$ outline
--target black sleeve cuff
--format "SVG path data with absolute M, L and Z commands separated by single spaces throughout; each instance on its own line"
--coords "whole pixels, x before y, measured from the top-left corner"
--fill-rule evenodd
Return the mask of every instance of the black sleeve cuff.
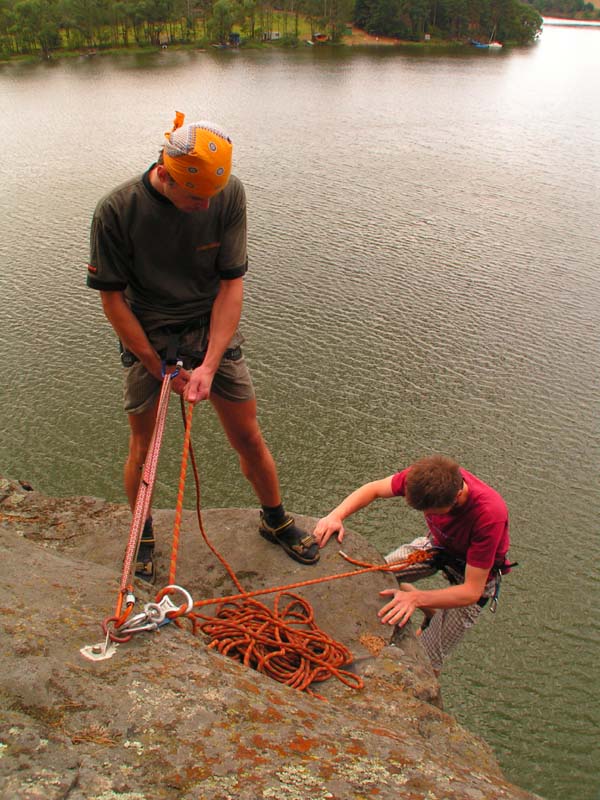
M 109 282 L 101 281 L 89 274 L 88 273 L 86 282 L 88 287 L 98 290 L 105 291 L 123 291 L 127 288 L 127 283 L 117 282 Z
M 248 261 L 242 266 L 224 270 L 219 271 L 219 276 L 221 280 L 231 280 L 239 278 L 244 276 L 248 269 Z

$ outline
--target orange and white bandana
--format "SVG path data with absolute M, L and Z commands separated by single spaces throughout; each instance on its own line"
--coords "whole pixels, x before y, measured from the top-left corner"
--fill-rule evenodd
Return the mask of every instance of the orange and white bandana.
M 230 176 L 233 146 L 229 137 L 211 122 L 203 121 L 183 125 L 185 114 L 176 112 L 172 131 L 165 133 L 166 142 L 163 152 L 164 164 L 170 175 L 181 188 L 200 197 L 212 197 L 224 188 Z

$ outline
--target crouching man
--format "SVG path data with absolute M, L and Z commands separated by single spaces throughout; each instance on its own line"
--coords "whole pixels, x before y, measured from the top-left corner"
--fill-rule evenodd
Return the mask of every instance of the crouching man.
M 318 522 L 313 534 L 322 548 L 334 533 L 340 543 L 344 536 L 344 519 L 378 499 L 404 497 L 410 507 L 423 512 L 428 531 L 425 535 L 399 547 L 384 558 L 389 563 L 400 561 L 417 550 L 431 551 L 431 560 L 412 565 L 397 575 L 403 580 L 398 589 L 385 590 L 380 594 L 390 599 L 378 612 L 382 623 L 404 626 L 417 608 L 425 614 L 418 633 L 436 674 L 440 674 L 444 660 L 478 619 L 483 608 L 491 598 L 495 608 L 501 576 L 511 570 L 507 558 L 509 546 L 508 511 L 503 498 L 492 488 L 449 458 L 438 455 L 421 459 L 409 467 L 389 477 L 367 483 L 350 494 L 332 511 Z M 420 590 L 412 584 L 420 579 L 432 575 L 442 570 L 451 585 L 440 589 Z

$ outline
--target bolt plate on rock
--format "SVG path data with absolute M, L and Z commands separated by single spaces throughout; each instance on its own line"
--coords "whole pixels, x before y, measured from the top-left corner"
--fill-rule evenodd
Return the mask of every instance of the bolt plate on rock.
M 117 644 L 110 641 L 106 642 L 100 642 L 100 643 L 83 647 L 80 650 L 81 655 L 85 658 L 92 661 L 99 661 L 111 658 L 116 653 Z

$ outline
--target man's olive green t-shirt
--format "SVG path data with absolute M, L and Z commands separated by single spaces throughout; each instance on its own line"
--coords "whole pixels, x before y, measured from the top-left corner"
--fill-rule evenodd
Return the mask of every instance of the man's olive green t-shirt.
M 190 213 L 181 212 L 171 202 L 152 187 L 147 170 L 145 174 L 128 181 L 111 192 L 100 201 L 94 213 L 91 232 L 91 249 L 87 283 L 92 289 L 124 292 L 130 306 L 146 330 L 191 321 L 210 313 L 220 282 L 243 276 L 247 269 L 247 233 L 245 192 L 242 184 L 235 176 L 231 176 L 224 190 L 212 198 L 208 209 Z

